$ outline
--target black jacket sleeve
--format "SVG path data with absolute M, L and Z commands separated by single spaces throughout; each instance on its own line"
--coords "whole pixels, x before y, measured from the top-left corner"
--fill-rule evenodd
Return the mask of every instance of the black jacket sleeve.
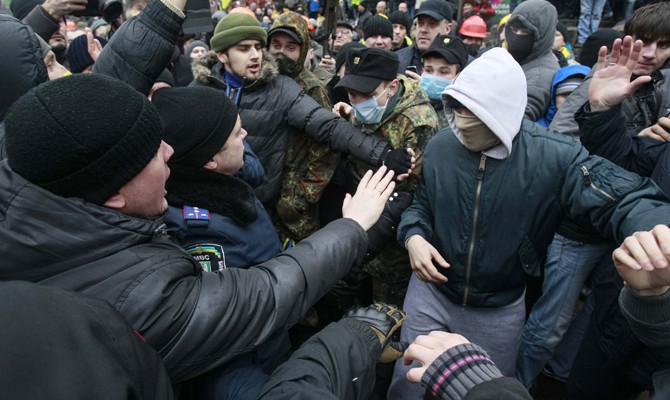
M 59 29 L 60 21 L 55 19 L 40 5 L 38 5 L 22 20 L 32 28 L 35 33 L 41 37 L 44 41 L 48 42 L 52 35 Z
M 146 271 L 123 295 L 123 303 L 118 309 L 160 354 L 174 383 L 200 375 L 256 347 L 278 330 L 292 325 L 345 274 L 354 263 L 361 262 L 367 247 L 366 233 L 358 223 L 349 219 L 342 219 L 333 222 L 301 242 L 295 247 L 264 263 L 248 269 L 231 268 L 215 273 L 194 272 L 192 263 L 179 258 Z M 156 287 L 162 290 L 156 296 Z
M 575 113 L 575 118 L 578 123 L 582 144 L 590 153 L 607 159 L 625 169 L 643 176 L 652 178 L 666 194 L 670 194 L 670 175 L 664 173 L 670 166 L 670 149 L 665 142 L 658 141 L 650 138 L 637 136 L 626 128 L 626 120 L 619 105 L 603 112 L 592 112 L 587 102 Z
M 278 399 L 340 399 L 361 400 L 368 399 L 374 386 L 376 362 L 381 352 L 381 346 L 378 338 L 369 327 L 359 321 L 346 318 L 336 323 L 332 323 L 308 340 L 292 355 L 290 359 L 276 369 L 262 390 L 259 399 L 265 400 Z
M 288 121 L 290 126 L 306 133 L 317 141 L 328 143 L 333 149 L 345 152 L 373 165 L 378 165 L 384 151 L 389 144 L 386 140 L 375 135 L 369 135 L 364 133 L 358 128 L 320 105 L 303 91 L 294 81 L 285 85 L 296 85 L 292 91 L 285 90 L 285 93 L 295 93 L 289 96 L 294 100 L 289 108 Z
M 175 44 L 183 22 L 184 18 L 169 8 L 159 0 L 152 0 L 142 12 L 137 16 L 124 23 L 112 37 L 94 64 L 93 72 L 113 77 L 122 80 L 147 96 L 156 79 L 170 62 Z

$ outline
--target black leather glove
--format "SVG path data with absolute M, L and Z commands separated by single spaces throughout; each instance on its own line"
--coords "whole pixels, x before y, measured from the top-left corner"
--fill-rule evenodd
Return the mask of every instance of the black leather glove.
M 401 326 L 406 318 L 405 312 L 395 306 L 384 303 L 376 303 L 367 307 L 361 307 L 350 311 L 345 314 L 343 318 L 350 318 L 364 323 L 372 329 L 380 341 L 382 350 L 379 362 L 386 363 L 394 361 L 401 357 L 408 346 L 408 343 L 394 342 L 392 338 L 394 334 Z
M 384 165 L 390 170 L 394 171 L 396 176 L 403 174 L 406 174 L 411 167 L 411 156 L 407 153 L 407 149 L 403 148 L 395 149 L 391 149 L 389 145 L 384 151 L 382 156 L 379 162 L 379 166 Z
M 411 204 L 413 199 L 413 194 L 406 192 L 394 192 L 389 198 L 379 219 L 367 232 L 368 238 L 368 249 L 366 255 L 365 262 L 369 261 L 382 251 L 385 246 L 390 242 L 395 241 L 397 228 L 402 214 Z

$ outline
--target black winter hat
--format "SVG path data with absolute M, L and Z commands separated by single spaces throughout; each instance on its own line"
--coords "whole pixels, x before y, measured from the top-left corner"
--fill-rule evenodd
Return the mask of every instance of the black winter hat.
M 577 62 L 588 67 L 592 67 L 597 63 L 599 50 L 602 46 L 606 46 L 611 51 L 614 40 L 618 38 L 622 38 L 622 34 L 614 29 L 604 28 L 603 29 L 599 29 L 587 37 L 579 53 Z
M 160 146 L 163 129 L 160 117 L 151 103 L 140 93 L 121 81 L 97 74 L 79 74 L 45 83 L 28 92 L 13 104 L 5 119 L 7 159 L 10 167 L 17 173 L 33 183 L 63 197 L 79 197 L 89 202 L 101 205 L 141 172 L 156 154 Z
M 80 35 L 70 42 L 67 52 L 69 66 L 72 73 L 81 73 L 86 68 L 94 64 L 94 61 L 88 53 L 88 44 L 86 35 Z M 98 40 L 103 48 L 107 44 L 106 40 L 97 36 L 93 37 Z
M 237 119 L 237 107 L 222 91 L 204 86 L 188 86 L 190 87 L 166 88 L 157 90 L 152 97 L 152 102 L 156 106 L 165 126 L 164 140 L 173 147 L 174 151 L 170 163 L 201 167 L 205 165 L 223 146 L 235 127 Z M 206 104 L 207 107 L 197 106 L 197 104 Z
M 562 36 L 565 43 L 569 43 L 569 31 L 566 25 L 561 22 L 562 21 L 557 21 L 556 30 L 561 33 Z
M 383 81 L 390 81 L 397 78 L 397 73 L 399 65 L 399 60 L 397 54 L 386 50 L 375 48 L 351 49 L 347 55 L 345 75 L 336 86 L 357 91 L 357 92 L 365 94 L 373 92 L 378 85 Z
M 412 26 L 412 22 L 411 17 L 407 13 L 400 11 L 395 11 L 390 15 L 389 19 L 392 24 L 398 24 L 402 25 L 406 28 L 408 35 Z
M 387 18 L 377 15 L 375 15 L 368 20 L 365 25 L 363 30 L 364 32 L 364 39 L 374 36 L 379 35 L 391 38 L 393 37 L 393 27 L 391 22 Z

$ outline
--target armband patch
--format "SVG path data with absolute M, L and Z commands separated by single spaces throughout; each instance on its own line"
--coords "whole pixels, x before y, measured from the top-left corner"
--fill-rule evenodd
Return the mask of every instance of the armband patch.
M 183 217 L 185 221 L 192 220 L 203 220 L 210 221 L 210 214 L 208 210 L 203 208 L 188 206 L 183 206 Z
M 196 244 L 185 249 L 192 257 L 200 263 L 204 272 L 214 272 L 223 270 L 227 268 L 225 262 L 225 255 L 223 247 L 221 245 L 211 244 Z

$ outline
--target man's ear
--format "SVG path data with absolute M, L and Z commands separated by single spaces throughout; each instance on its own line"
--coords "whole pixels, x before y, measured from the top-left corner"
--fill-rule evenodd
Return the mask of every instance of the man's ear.
M 217 59 L 222 63 L 224 64 L 227 63 L 227 56 L 225 52 L 216 52 Z
M 126 202 L 125 198 L 121 193 L 117 193 L 111 197 L 106 201 L 103 204 L 104 207 L 112 209 L 119 210 L 126 206 Z
M 447 22 L 444 29 L 444 34 L 449 34 L 451 32 L 452 28 L 452 24 L 451 22 Z
M 393 96 L 397 93 L 399 82 L 399 80 L 397 79 L 393 79 L 395 80 L 391 81 L 389 89 L 390 89 L 388 94 L 389 98 Z
M 216 170 L 216 169 L 218 165 L 215 160 L 209 160 L 203 167 L 204 169 L 213 171 Z

